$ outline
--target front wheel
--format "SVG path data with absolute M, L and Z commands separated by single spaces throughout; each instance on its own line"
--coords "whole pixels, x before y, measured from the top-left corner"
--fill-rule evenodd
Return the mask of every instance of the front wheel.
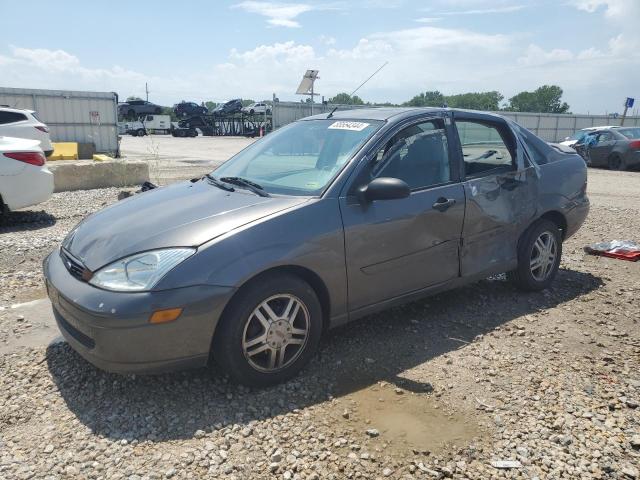
M 246 385 L 263 387 L 283 382 L 297 374 L 309 361 L 318 348 L 322 330 L 322 310 L 317 295 L 308 283 L 298 277 L 287 274 L 277 274 L 256 279 L 241 289 L 225 312 L 217 328 L 213 342 L 213 357 L 233 380 Z
M 549 220 L 541 219 L 535 223 L 523 234 L 518 247 L 518 265 L 516 269 L 507 273 L 507 277 L 519 288 L 526 291 L 538 291 L 549 287 L 558 272 L 562 251 L 562 242 L 561 233 L 557 225 Z

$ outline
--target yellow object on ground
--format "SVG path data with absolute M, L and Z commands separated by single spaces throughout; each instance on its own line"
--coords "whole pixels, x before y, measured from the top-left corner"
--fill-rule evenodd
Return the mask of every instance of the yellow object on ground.
M 103 154 L 94 154 L 93 156 L 93 160 L 96 161 L 110 161 L 114 160 L 113 158 L 107 155 Z
M 78 160 L 78 142 L 53 142 L 54 151 L 48 158 L 48 160 Z

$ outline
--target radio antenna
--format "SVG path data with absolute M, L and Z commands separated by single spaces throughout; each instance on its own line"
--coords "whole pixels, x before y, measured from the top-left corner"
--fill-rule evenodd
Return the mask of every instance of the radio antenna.
M 374 72 L 363 82 L 350 94 L 349 93 L 349 97 L 351 97 L 363 86 L 370 80 L 390 62 L 386 61 Z M 338 106 L 336 105 L 326 118 L 328 119 L 332 118 L 334 112 L 337 110 Z

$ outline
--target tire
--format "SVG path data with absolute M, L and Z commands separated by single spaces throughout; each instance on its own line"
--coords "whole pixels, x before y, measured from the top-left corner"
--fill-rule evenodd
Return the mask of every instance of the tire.
M 609 156 L 608 161 L 608 168 L 611 170 L 616 170 L 620 171 L 625 170 L 625 163 L 622 157 L 618 154 L 613 154 Z
M 189 135 L 187 136 L 194 138 L 198 136 L 198 134 L 197 130 L 193 129 L 189 131 Z
M 518 265 L 516 269 L 507 273 L 507 277 L 520 289 L 526 291 L 538 291 L 548 288 L 553 281 L 558 271 L 562 253 L 562 243 L 561 232 L 555 223 L 545 219 L 540 219 L 529 227 L 520 240 L 518 246 Z M 548 251 L 548 261 L 536 262 L 537 267 L 533 267 L 535 259 L 545 255 L 544 251 Z
M 322 332 L 322 309 L 316 293 L 307 282 L 296 276 L 288 274 L 274 274 L 253 280 L 241 289 L 226 309 L 216 330 L 212 344 L 213 358 L 234 381 L 250 386 L 263 387 L 283 382 L 296 375 L 310 360 L 317 350 Z M 286 319 L 287 307 L 291 308 L 288 321 Z M 266 304 L 271 310 L 271 315 L 267 313 Z
M 138 129 L 137 132 L 137 136 L 141 137 L 145 135 L 146 134 L 144 130 L 142 129 Z

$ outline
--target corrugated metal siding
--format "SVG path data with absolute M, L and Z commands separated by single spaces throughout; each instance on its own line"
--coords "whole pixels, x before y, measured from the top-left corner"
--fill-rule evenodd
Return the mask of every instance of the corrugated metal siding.
M 117 111 L 117 95 L 113 92 L 94 92 L 51 90 L 7 88 L 0 87 L 0 104 L 8 105 L 12 107 L 30 109 L 36 111 L 39 118 L 50 127 L 52 141 L 69 141 L 85 143 L 94 143 L 97 151 L 114 155 L 118 150 Z
M 587 127 L 609 125 L 620 125 L 620 118 L 603 115 L 587 115 L 557 114 L 514 112 L 499 111 L 495 113 L 508 117 L 547 141 L 554 142 L 563 140 L 578 130 Z M 274 102 L 272 110 L 274 128 L 278 128 L 299 119 L 311 115 L 311 109 L 309 104 L 292 102 Z M 314 114 L 331 111 L 336 105 L 314 104 Z M 626 117 L 625 126 L 640 126 L 640 117 Z M 340 110 L 359 108 L 375 108 L 375 106 L 359 106 L 341 105 Z

